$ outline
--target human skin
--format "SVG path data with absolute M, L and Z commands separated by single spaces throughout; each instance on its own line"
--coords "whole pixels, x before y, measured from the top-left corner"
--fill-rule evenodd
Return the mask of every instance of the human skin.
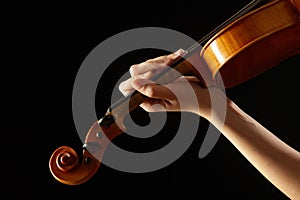
M 300 153 L 274 135 L 257 121 L 241 109 L 230 99 L 225 94 L 222 90 L 217 87 L 210 87 L 210 89 L 201 87 L 197 78 L 192 76 L 181 77 L 171 83 L 164 85 L 157 84 L 150 79 L 154 74 L 158 73 L 176 59 L 186 53 L 181 49 L 176 52 L 168 55 L 164 55 L 138 64 L 132 65 L 130 69 L 131 78 L 127 79 L 119 85 L 119 89 L 125 96 L 134 90 L 136 90 L 148 97 L 140 106 L 145 110 L 149 112 L 172 111 L 180 111 L 191 112 L 205 118 L 217 128 L 240 152 L 261 174 L 288 197 L 292 199 L 300 199 Z M 189 91 L 187 90 L 192 86 L 197 98 L 198 104 L 195 104 L 187 98 L 182 106 L 174 93 Z M 226 101 L 226 115 L 225 120 L 219 110 L 213 108 L 211 101 L 209 92 L 213 92 L 215 97 L 221 101 Z

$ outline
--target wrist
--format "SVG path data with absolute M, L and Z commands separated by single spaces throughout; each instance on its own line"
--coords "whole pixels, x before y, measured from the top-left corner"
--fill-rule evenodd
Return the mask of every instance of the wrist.
M 232 106 L 234 106 L 234 103 L 227 97 L 223 91 L 218 88 L 210 87 L 212 88 L 207 88 L 203 91 L 198 92 L 197 94 L 199 107 L 197 109 L 193 110 L 193 112 L 206 119 L 211 123 L 216 126 L 218 126 L 218 124 L 224 124 L 225 118 L 226 118 L 227 110 L 233 110 Z

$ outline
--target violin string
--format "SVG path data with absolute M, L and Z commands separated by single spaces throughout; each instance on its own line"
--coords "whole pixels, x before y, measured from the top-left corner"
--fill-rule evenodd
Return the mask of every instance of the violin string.
M 171 68 L 176 65 L 176 63 L 180 62 L 190 56 L 193 52 L 198 50 L 202 48 L 202 46 L 201 45 L 208 41 L 214 35 L 222 29 L 229 24 L 247 13 L 254 8 L 266 2 L 271 1 L 269 0 L 253 0 L 232 16 L 221 24 L 206 35 L 197 42 L 187 49 L 186 50 L 185 49 L 186 53 L 179 61 L 172 64 Z M 137 91 L 135 90 L 129 94 L 121 98 L 113 104 L 108 108 L 107 113 L 110 113 L 116 108 L 130 99 Z M 158 74 L 157 77 L 158 77 L 163 74 L 162 72 L 162 74 Z
M 187 53 L 192 52 L 193 52 L 203 45 L 208 42 L 208 40 L 212 38 L 217 33 L 222 29 L 231 23 L 247 13 L 257 6 L 265 3 L 269 1 L 270 0 L 253 0 L 236 13 L 229 18 L 202 38 L 186 50 Z

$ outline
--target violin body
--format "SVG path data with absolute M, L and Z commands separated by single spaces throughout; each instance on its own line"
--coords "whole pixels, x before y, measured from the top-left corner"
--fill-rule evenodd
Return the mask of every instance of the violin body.
M 195 52 L 188 58 L 174 64 L 174 68 L 182 75 L 192 74 L 196 76 L 201 80 L 203 86 L 208 86 L 212 84 L 218 85 L 222 80 L 226 89 L 242 83 L 260 74 L 292 56 L 300 53 L 300 0 L 274 0 L 249 12 L 226 26 L 220 31 L 208 40 L 201 50 Z M 78 185 L 90 179 L 97 171 L 100 165 L 102 157 L 109 142 L 126 130 L 123 124 L 123 120 L 126 115 L 141 104 L 145 100 L 146 96 L 136 92 L 128 98 L 121 99 L 117 104 L 109 108 L 107 113 L 99 121 L 95 122 L 87 133 L 83 150 L 82 155 L 79 156 L 71 147 L 65 146 L 58 148 L 52 155 L 49 162 L 49 167 L 52 174 L 57 180 L 65 184 L 72 185 Z M 177 75 L 170 73 L 163 74 L 156 79 L 159 83 L 165 83 L 176 79 Z M 204 59 L 205 67 L 201 64 Z
M 213 76 L 217 82 L 222 78 L 225 88 L 232 87 L 250 79 L 275 66 L 284 60 L 296 54 L 300 53 L 300 0 L 291 1 L 285 0 L 275 0 L 243 16 L 226 27 L 207 42 L 200 54 L 204 59 L 211 71 Z M 215 77 L 219 71 L 221 76 Z

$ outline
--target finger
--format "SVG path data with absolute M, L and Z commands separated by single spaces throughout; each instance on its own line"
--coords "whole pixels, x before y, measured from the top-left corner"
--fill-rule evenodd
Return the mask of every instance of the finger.
M 132 85 L 132 78 L 130 78 L 124 81 L 119 84 L 119 91 L 125 96 L 132 92 L 134 89 Z
M 162 70 L 172 63 L 175 60 L 179 57 L 184 55 L 187 52 L 182 49 L 180 49 L 175 52 L 171 54 L 162 56 L 152 59 L 150 59 L 145 62 L 139 64 L 133 65 L 130 68 L 130 72 L 131 76 L 136 77 L 134 76 L 139 76 L 149 71 L 152 71 L 153 73 L 154 74 Z
M 174 59 L 181 56 L 181 57 L 185 55 L 185 54 L 188 52 L 182 49 L 178 49 L 177 51 L 173 53 L 168 55 L 168 58 L 173 59 Z
M 119 84 L 119 90 L 122 94 L 126 96 L 127 94 L 131 93 L 134 89 L 132 85 L 132 78 L 130 78 L 124 81 Z M 154 73 L 150 71 L 148 72 L 147 72 L 143 74 L 137 76 L 134 78 L 150 79 L 152 76 L 153 78 Z
M 149 71 L 152 75 L 166 68 L 167 66 L 167 65 L 154 62 L 155 61 L 147 61 L 139 64 L 133 65 L 132 65 L 129 70 L 132 77 L 136 77 L 141 76 L 146 73 L 149 73 Z
M 121 93 L 125 96 L 132 92 L 132 91 L 136 89 L 132 86 L 132 81 L 133 77 L 128 79 L 120 83 L 118 88 Z M 134 78 L 145 79 L 150 79 L 154 74 L 151 72 L 147 72 L 143 74 L 136 77 L 134 77 Z M 180 78 L 179 77 L 176 81 L 178 80 L 179 81 L 182 79 Z
M 175 52 L 171 54 L 162 56 L 152 59 L 149 60 L 140 64 L 138 64 L 131 66 L 130 71 L 131 76 L 133 77 L 145 79 L 149 79 L 162 70 L 175 59 L 179 57 L 179 56 L 183 56 L 186 52 L 182 49 L 180 49 Z M 130 78 L 120 83 L 119 88 L 120 92 L 124 95 L 131 93 L 134 89 L 132 85 L 132 78 Z
M 156 99 L 163 99 L 172 100 L 176 99 L 176 97 L 172 91 L 166 87 L 159 85 L 152 81 L 148 79 L 145 79 L 133 78 L 132 82 L 132 86 L 138 91 L 148 97 Z
M 142 107 L 145 111 L 150 112 L 159 112 L 166 111 L 165 105 L 167 105 L 161 101 L 163 100 L 157 99 L 147 98 L 149 99 L 144 100 L 142 104 L 139 106 Z
M 177 51 L 167 55 L 160 56 L 156 58 L 148 60 L 149 61 L 153 61 L 160 64 L 170 64 L 170 60 L 171 61 L 177 58 L 186 54 L 186 51 L 182 49 L 178 49 Z

